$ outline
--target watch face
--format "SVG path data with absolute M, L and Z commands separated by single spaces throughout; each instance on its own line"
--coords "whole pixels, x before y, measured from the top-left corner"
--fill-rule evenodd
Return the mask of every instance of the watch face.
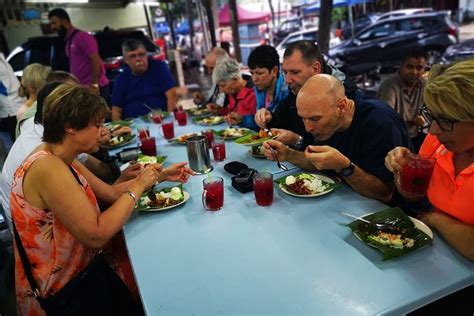
M 348 177 L 348 176 L 352 175 L 355 168 L 355 166 L 352 162 L 349 166 L 343 169 L 342 169 L 341 173 L 344 177 Z

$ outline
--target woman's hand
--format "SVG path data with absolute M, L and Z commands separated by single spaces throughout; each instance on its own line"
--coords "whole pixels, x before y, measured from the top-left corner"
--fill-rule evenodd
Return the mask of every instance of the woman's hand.
M 159 181 L 160 172 L 162 171 L 162 168 L 160 164 L 149 164 L 143 169 L 137 177 L 135 181 L 135 183 L 141 186 L 142 187 L 142 191 L 144 191 L 150 188 Z
M 409 162 L 409 160 L 407 156 L 410 152 L 411 151 L 407 148 L 403 147 L 396 147 L 388 153 L 385 159 L 385 165 L 387 169 L 396 175 L 396 174 L 401 173 L 400 172 L 405 164 Z
M 272 114 L 267 109 L 263 108 L 259 110 L 258 110 L 254 117 L 257 125 L 262 128 L 265 128 L 267 123 L 271 121 L 272 119 Z
M 182 162 L 180 163 L 176 163 L 165 169 L 161 172 L 159 178 L 160 182 L 165 180 L 169 181 L 185 183 L 187 182 L 190 176 L 196 174 L 192 170 L 185 166 L 188 164 L 186 162 Z
M 226 116 L 226 120 L 227 122 L 230 126 L 234 125 L 238 125 L 239 124 L 243 121 L 243 117 L 236 112 L 231 112 Z

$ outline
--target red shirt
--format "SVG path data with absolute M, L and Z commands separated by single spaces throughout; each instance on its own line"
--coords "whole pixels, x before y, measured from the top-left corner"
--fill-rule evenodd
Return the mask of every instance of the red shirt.
M 230 112 L 237 112 L 240 116 L 250 115 L 254 115 L 256 112 L 256 99 L 254 90 L 250 87 L 243 87 L 236 96 L 232 95 L 228 95 L 229 97 L 229 103 L 228 107 Z

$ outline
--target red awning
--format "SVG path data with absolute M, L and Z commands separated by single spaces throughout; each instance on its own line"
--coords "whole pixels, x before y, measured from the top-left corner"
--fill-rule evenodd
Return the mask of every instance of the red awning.
M 271 14 L 270 13 L 249 11 L 245 9 L 238 5 L 237 6 L 238 15 L 239 19 L 238 24 L 248 24 L 263 23 L 267 22 L 270 18 Z M 230 16 L 230 12 L 228 4 L 225 4 L 223 8 L 219 12 L 218 16 L 219 20 L 219 26 L 230 26 L 231 17 Z

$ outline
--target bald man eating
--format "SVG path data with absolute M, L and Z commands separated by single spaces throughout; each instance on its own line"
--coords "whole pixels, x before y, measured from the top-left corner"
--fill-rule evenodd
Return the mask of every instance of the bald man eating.
M 385 202 L 391 200 L 393 189 L 393 177 L 384 165 L 384 158 L 389 151 L 398 146 L 411 146 L 405 125 L 397 113 L 383 101 L 364 98 L 353 100 L 345 96 L 343 84 L 334 77 L 324 74 L 318 74 L 308 79 L 299 92 L 296 100 L 297 112 L 304 122 L 305 130 L 313 135 L 315 144 L 307 147 L 304 153 L 291 149 L 279 141 L 271 140 L 264 143 L 265 152 L 267 159 L 273 159 L 270 146 L 277 152 L 277 157 L 283 161 L 288 161 L 306 170 L 331 170 L 337 172 L 354 190 L 363 195 Z

